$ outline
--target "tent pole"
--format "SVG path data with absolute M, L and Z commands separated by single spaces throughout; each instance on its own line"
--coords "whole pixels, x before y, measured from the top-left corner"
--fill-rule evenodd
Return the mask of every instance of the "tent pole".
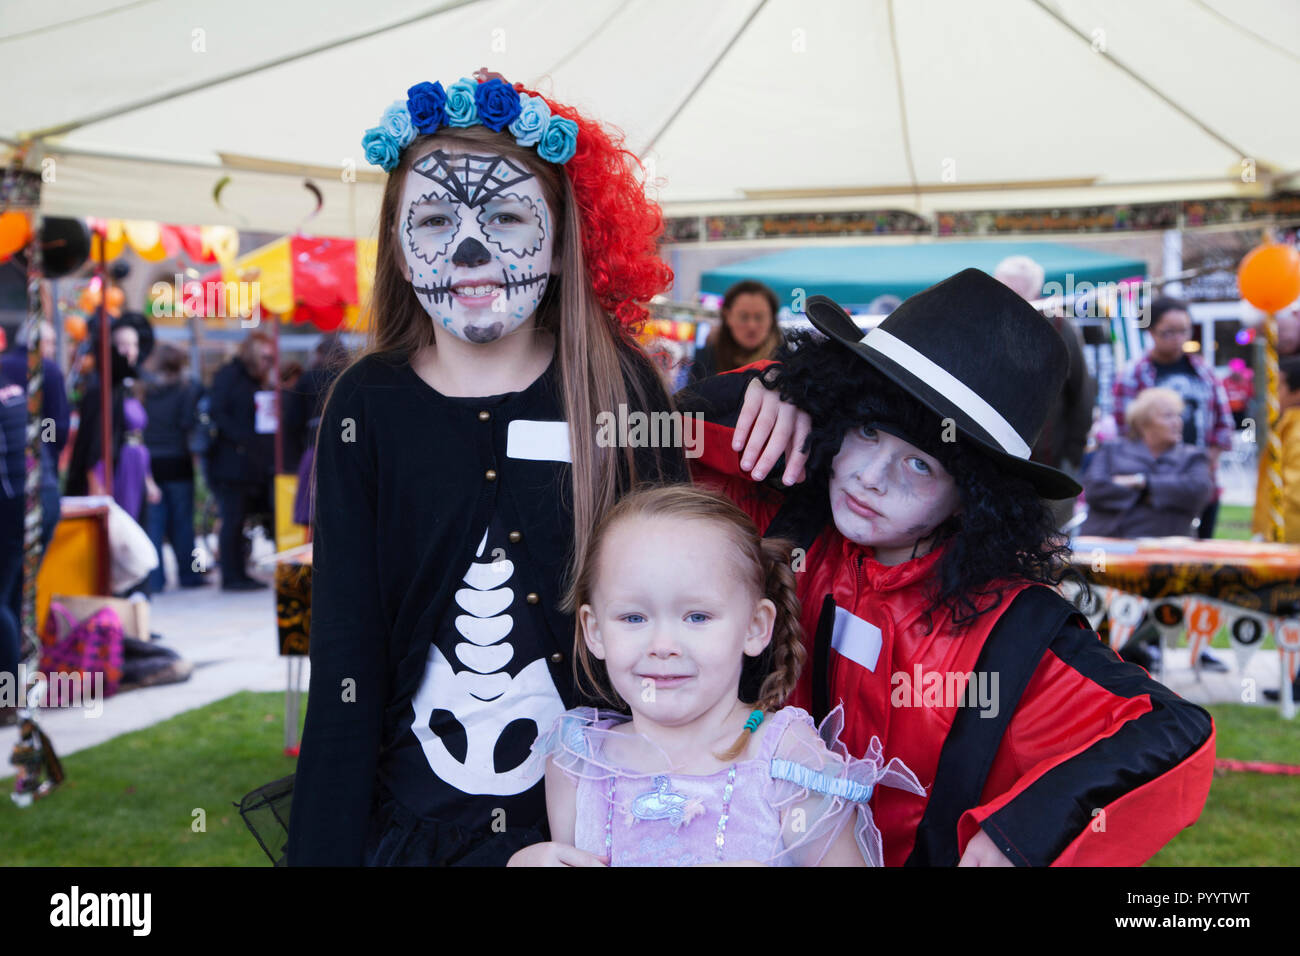
M 112 373 L 110 332 L 107 326 L 107 306 L 108 290 L 106 260 L 106 251 L 108 232 L 108 221 L 104 219 L 100 235 L 99 252 L 96 267 L 100 283 L 100 296 L 97 311 L 97 327 L 99 331 L 100 370 L 99 381 L 101 405 L 100 411 L 101 445 L 100 460 L 103 464 L 105 494 L 112 496 L 114 492 L 112 425 Z
M 36 712 L 46 700 L 48 683 L 38 669 L 42 645 L 37 622 L 37 577 L 43 557 L 43 518 L 40 486 L 45 462 L 43 457 L 42 426 L 44 391 L 44 364 L 41 349 L 42 295 L 41 176 L 28 174 L 26 146 L 5 174 L 0 189 L 0 203 L 6 208 L 29 206 L 34 228 L 27 244 L 27 318 L 18 335 L 27 346 L 27 415 L 25 429 L 24 496 L 25 510 L 21 543 L 19 638 L 16 696 L 19 735 L 13 744 L 10 762 L 16 769 L 11 799 L 18 808 L 30 807 L 35 800 L 45 796 L 64 780 L 64 772 L 53 746 L 36 721 Z
M 280 342 L 280 322 L 276 313 L 268 313 L 273 329 L 273 374 L 271 387 L 275 397 L 273 406 L 276 417 L 276 427 L 274 437 L 274 473 L 277 477 L 283 471 L 283 462 L 281 389 Z M 273 495 L 272 501 L 274 506 L 275 499 Z

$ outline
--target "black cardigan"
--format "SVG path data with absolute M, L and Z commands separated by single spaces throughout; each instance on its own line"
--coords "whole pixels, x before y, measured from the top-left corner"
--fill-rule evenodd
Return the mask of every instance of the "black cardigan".
M 567 707 L 580 703 L 574 685 L 571 654 L 575 620 L 557 607 L 573 534 L 569 463 L 511 458 L 505 453 L 511 420 L 555 421 L 563 419 L 554 362 L 538 380 L 481 418 L 481 408 L 447 400 L 424 382 L 404 358 L 390 353 L 368 356 L 343 372 L 323 414 L 315 462 L 317 477 L 312 580 L 311 673 L 309 701 L 292 802 L 287 861 L 289 865 L 360 865 L 376 791 L 377 769 L 384 742 L 391 741 L 422 676 L 434 628 L 444 614 L 500 494 L 508 495 L 522 525 L 522 542 L 545 609 L 547 653 L 562 656 L 551 664 L 552 678 Z M 637 466 L 645 480 L 686 481 L 688 476 L 681 450 L 638 449 Z M 642 375 L 667 406 L 667 395 L 646 360 Z

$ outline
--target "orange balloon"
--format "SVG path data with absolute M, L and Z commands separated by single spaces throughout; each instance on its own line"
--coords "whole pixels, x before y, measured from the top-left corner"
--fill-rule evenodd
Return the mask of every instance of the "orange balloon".
M 1255 248 L 1242 260 L 1238 273 L 1239 288 L 1243 298 L 1262 311 L 1272 313 L 1282 309 L 1300 297 L 1300 253 L 1293 247 L 1271 242 L 1266 242 Z
M 6 260 L 12 255 L 23 248 L 31 238 L 31 228 L 29 219 L 24 213 L 12 210 L 0 215 L 0 261 Z
M 81 291 L 78 300 L 78 306 L 81 311 L 88 313 L 95 311 L 98 308 L 100 297 L 98 290 L 92 287 L 88 286 Z
M 79 342 L 83 340 L 87 333 L 87 328 L 85 320 L 79 316 L 69 315 L 65 319 L 65 333 L 75 342 Z
M 120 317 L 124 300 L 124 294 L 120 287 L 113 286 L 108 289 L 106 304 L 105 308 L 108 313 L 114 317 Z

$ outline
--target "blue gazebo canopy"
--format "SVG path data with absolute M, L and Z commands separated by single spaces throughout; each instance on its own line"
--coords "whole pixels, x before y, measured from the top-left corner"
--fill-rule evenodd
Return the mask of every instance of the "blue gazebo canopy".
M 702 273 L 700 292 L 722 295 L 734 282 L 752 278 L 770 285 L 786 308 L 790 306 L 797 288 L 811 294 L 825 294 L 850 310 L 861 311 L 878 296 L 889 295 L 906 298 L 966 268 L 975 267 L 992 275 L 999 261 L 1010 255 L 1027 255 L 1045 269 L 1045 283 L 1069 284 L 1111 282 L 1147 275 L 1146 261 L 1083 248 L 1046 242 L 952 241 L 901 245 L 812 246 L 761 256 Z

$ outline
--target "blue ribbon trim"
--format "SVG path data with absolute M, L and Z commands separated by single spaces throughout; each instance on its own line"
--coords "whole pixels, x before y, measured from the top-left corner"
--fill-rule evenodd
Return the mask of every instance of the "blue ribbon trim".
M 770 774 L 772 778 L 791 782 L 804 788 L 824 794 L 838 796 L 854 802 L 865 802 L 869 800 L 873 790 L 872 786 L 847 779 L 830 777 L 820 771 L 816 771 L 802 764 L 778 758 L 772 758 L 770 766 Z

